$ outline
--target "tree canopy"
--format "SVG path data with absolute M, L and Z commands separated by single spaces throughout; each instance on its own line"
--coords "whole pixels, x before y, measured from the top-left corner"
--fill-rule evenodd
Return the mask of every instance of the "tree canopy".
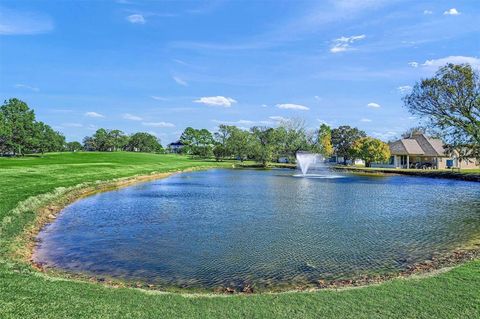
M 366 132 L 362 131 L 357 128 L 353 128 L 349 126 L 341 126 L 336 128 L 331 131 L 331 140 L 332 144 L 337 156 L 340 156 L 344 158 L 344 164 L 348 159 L 352 159 L 354 153 L 352 147 L 354 142 L 361 138 L 366 137 Z
M 352 154 L 357 158 L 359 158 L 365 161 L 365 166 L 370 167 L 372 162 L 386 162 L 390 157 L 390 150 L 388 144 L 385 143 L 377 139 L 370 137 L 362 137 L 353 142 L 352 147 Z
M 55 131 L 48 125 L 42 122 L 36 120 L 34 111 L 30 109 L 26 103 L 16 98 L 12 98 L 5 102 L 0 108 L 0 154 L 19 155 L 23 155 L 29 153 L 41 153 L 55 151 L 63 151 L 65 144 L 65 137 L 60 133 Z
M 422 80 L 414 86 L 412 92 L 403 98 L 405 105 L 411 113 L 427 120 L 430 127 L 437 129 L 441 134 L 449 150 L 458 152 L 461 157 L 475 157 L 480 160 L 480 87 L 479 74 L 473 70 L 469 64 L 456 65 L 451 63 L 439 69 L 433 77 Z

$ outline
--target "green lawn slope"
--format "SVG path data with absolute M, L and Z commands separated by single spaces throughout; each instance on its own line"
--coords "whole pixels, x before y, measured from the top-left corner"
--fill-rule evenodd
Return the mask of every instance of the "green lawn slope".
M 32 196 L 48 193 L 59 187 L 68 187 L 83 183 L 158 172 L 175 171 L 195 167 L 229 166 L 233 164 L 197 161 L 180 156 L 126 153 L 63 153 L 15 159 L 0 158 L 0 286 L 0 318 L 311 318 L 480 318 L 480 261 L 473 261 L 445 272 L 422 278 L 397 279 L 382 284 L 361 288 L 312 292 L 252 295 L 217 296 L 207 295 L 187 295 L 146 291 L 130 288 L 114 288 L 92 283 L 50 277 L 33 269 L 28 263 L 13 260 L 7 252 L 10 244 L 24 229 L 33 223 L 35 216 L 32 211 L 13 215 L 12 210 L 22 201 Z

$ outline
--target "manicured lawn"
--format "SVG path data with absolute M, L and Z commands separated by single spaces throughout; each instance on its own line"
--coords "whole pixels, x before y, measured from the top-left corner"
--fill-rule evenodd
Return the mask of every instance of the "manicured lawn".
M 255 295 L 219 296 L 189 296 L 171 293 L 164 294 L 129 288 L 111 288 L 97 284 L 52 278 L 38 272 L 25 263 L 12 260 L 7 253 L 9 243 L 34 221 L 33 212 L 16 215 L 10 212 L 21 201 L 29 197 L 49 192 L 58 187 L 67 187 L 81 183 L 156 172 L 174 171 L 191 167 L 219 166 L 232 166 L 230 162 L 221 163 L 198 161 L 179 156 L 124 153 L 71 153 L 67 154 L 49 154 L 43 157 L 29 157 L 18 159 L 0 159 L 0 271 L 0 318 L 168 318 L 172 317 L 191 318 L 415 318 L 480 318 L 480 261 L 474 261 L 437 275 L 423 278 L 398 279 L 379 285 L 349 290 Z

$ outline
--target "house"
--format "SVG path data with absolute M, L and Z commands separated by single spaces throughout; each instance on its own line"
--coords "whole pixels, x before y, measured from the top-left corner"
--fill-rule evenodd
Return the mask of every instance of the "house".
M 364 160 L 360 159 L 347 159 L 345 163 L 344 158 L 343 156 L 339 156 L 335 154 L 325 160 L 328 163 L 338 164 L 342 164 L 346 163 L 348 165 L 359 165 L 357 166 L 365 165 L 365 164 Z
M 181 153 L 182 148 L 185 146 L 181 141 L 175 141 L 177 142 L 173 142 L 167 145 L 167 148 L 170 153 L 174 153 L 176 154 Z
M 397 168 L 437 169 L 456 168 L 468 169 L 471 168 L 479 168 L 480 164 L 478 160 L 474 159 L 467 159 L 459 160 L 457 154 L 448 154 L 445 149 L 443 141 L 435 138 L 430 138 L 421 133 L 417 133 L 408 138 L 399 140 L 389 143 L 391 156 L 388 163 L 372 163 L 372 167 Z

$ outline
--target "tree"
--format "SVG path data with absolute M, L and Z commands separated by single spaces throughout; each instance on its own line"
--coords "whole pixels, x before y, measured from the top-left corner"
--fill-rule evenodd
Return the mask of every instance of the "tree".
M 11 129 L 11 125 L 7 122 L 3 112 L 0 112 L 0 154 L 5 154 L 9 151 L 8 149 L 7 142 L 11 137 L 12 136 Z
M 429 126 L 441 132 L 448 149 L 452 151 L 456 150 L 460 154 L 460 158 L 473 157 L 480 159 L 480 85 L 479 74 L 473 70 L 471 66 L 467 64 L 458 65 L 448 64 L 439 69 L 433 78 L 423 79 L 420 83 L 416 83 L 411 92 L 403 98 L 404 104 L 412 114 L 420 116 L 428 121 Z
M 227 154 L 230 154 L 241 161 L 243 161 L 249 157 L 252 153 L 252 136 L 250 132 L 240 129 L 234 126 L 229 127 L 230 131 L 230 136 L 227 141 L 227 146 L 226 150 Z
M 366 137 L 366 133 L 356 128 L 353 128 L 349 126 L 341 126 L 336 128 L 331 131 L 331 140 L 332 144 L 337 156 L 342 156 L 344 159 L 344 163 L 346 166 L 346 161 L 352 158 L 352 146 L 355 141 L 363 137 Z
M 325 157 L 329 157 L 333 154 L 332 137 L 332 132 L 331 128 L 327 125 L 322 123 L 316 135 L 317 136 L 317 140 L 315 144 L 316 146 L 316 151 L 321 154 Z
M 47 152 L 64 151 L 65 147 L 65 137 L 60 133 L 55 131 L 48 125 L 42 122 L 34 122 L 34 128 L 32 132 L 32 141 L 30 147 L 30 152 L 36 152 L 43 153 Z
M 123 131 L 116 129 L 112 130 L 107 131 L 108 135 L 108 139 L 110 144 L 113 151 L 123 150 L 126 146 L 128 142 L 128 138 Z
M 312 147 L 308 140 L 305 125 L 305 121 L 301 119 L 293 118 L 282 122 L 279 127 L 275 129 L 273 143 L 277 143 L 276 147 L 277 157 L 281 155 L 287 155 L 290 159 L 294 159 L 297 152 L 302 151 L 310 151 Z
M 125 149 L 128 151 L 137 152 L 162 152 L 163 148 L 159 141 L 156 137 L 151 134 L 143 132 L 139 132 L 130 136 L 127 144 Z
M 214 140 L 212 134 L 208 130 L 204 129 L 198 130 L 191 127 L 187 127 L 181 135 L 180 140 L 185 146 L 184 151 L 188 154 L 201 157 L 208 157 L 213 154 L 213 150 Z
M 30 110 L 26 103 L 16 98 L 13 98 L 4 102 L 0 109 L 2 116 L 2 123 L 3 129 L 1 129 L 3 144 L 1 148 L 5 150 L 5 152 L 10 152 L 14 155 L 18 154 L 23 156 L 27 150 L 31 148 L 34 141 L 32 134 L 34 132 L 35 120 L 35 116 L 33 110 Z
M 92 137 L 91 137 L 88 136 L 83 139 L 83 147 L 85 151 L 96 151 L 97 149 L 97 147 L 95 139 Z
M 363 159 L 365 162 L 366 167 L 370 167 L 372 162 L 386 162 L 390 157 L 390 152 L 388 144 L 385 143 L 378 139 L 370 137 L 363 137 L 356 140 L 352 145 L 352 152 L 355 157 Z
M 79 151 L 83 149 L 82 144 L 77 141 L 72 141 L 74 142 L 68 142 L 66 145 L 66 147 L 67 151 L 74 152 Z
M 272 128 L 255 126 L 251 128 L 251 132 L 253 137 L 252 149 L 252 153 L 255 160 L 259 162 L 264 166 L 267 166 L 268 162 L 272 161 L 275 155 L 275 130 Z

